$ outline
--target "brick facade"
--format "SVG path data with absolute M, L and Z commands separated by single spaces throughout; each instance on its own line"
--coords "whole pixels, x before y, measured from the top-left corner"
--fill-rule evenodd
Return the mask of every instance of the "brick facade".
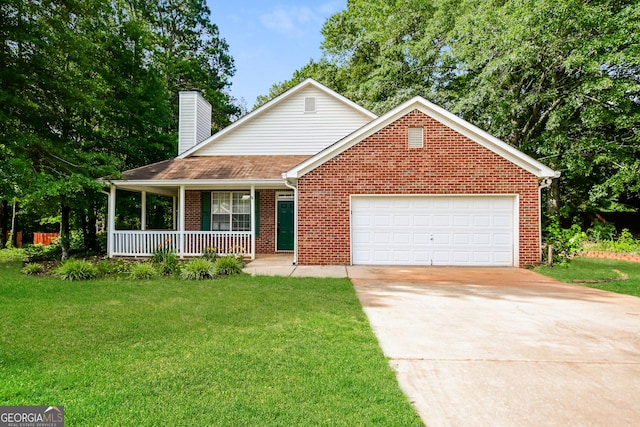
M 185 191 L 185 231 L 201 231 L 201 192 L 188 190 L 189 191 Z
M 414 110 L 300 178 L 298 182 L 299 195 L 298 214 L 298 263 L 303 264 L 350 264 L 350 194 L 419 194 L 424 195 L 473 194 L 519 194 L 519 262 L 521 266 L 538 264 L 540 260 L 538 182 L 537 177 L 419 111 Z M 409 149 L 407 145 L 407 127 L 424 127 L 424 147 Z
M 276 228 L 275 217 L 275 190 L 259 190 L 259 196 L 260 206 L 259 210 L 260 216 L 260 229 L 259 234 L 256 238 L 256 254 L 271 254 L 275 253 L 276 242 L 275 239 Z

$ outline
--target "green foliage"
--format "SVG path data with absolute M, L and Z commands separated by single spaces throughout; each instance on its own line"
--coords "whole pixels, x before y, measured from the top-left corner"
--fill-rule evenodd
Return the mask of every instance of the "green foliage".
M 617 239 L 611 242 L 611 249 L 615 252 L 621 252 L 626 253 L 637 252 L 640 247 L 640 241 L 637 241 L 629 230 L 625 228 L 621 232 Z
M 215 270 L 217 275 L 222 276 L 230 276 L 242 273 L 243 264 L 242 259 L 232 255 L 228 255 L 218 258 L 215 262 Z
M 92 264 L 85 260 L 70 259 L 66 261 L 59 267 L 55 271 L 55 275 L 63 280 L 75 281 L 78 280 L 87 280 L 92 279 L 98 276 L 98 269 Z
M 164 276 L 175 275 L 180 273 L 180 263 L 177 254 L 167 246 L 159 247 L 152 255 L 151 260 L 156 266 L 159 272 Z
M 130 265 L 129 278 L 135 280 L 147 280 L 156 277 L 158 273 L 152 264 L 143 262 L 139 262 Z
M 484 0 L 410 0 L 399 2 L 380 0 L 349 0 L 346 8 L 327 19 L 322 31 L 324 57 L 297 70 L 291 79 L 273 86 L 268 96 L 259 100 L 264 102 L 307 77 L 312 77 L 374 112 L 383 113 L 415 95 L 420 95 L 448 109 L 562 173 L 554 199 L 563 203 L 568 213 L 616 205 L 640 208 L 640 70 L 640 33 L 637 29 L 640 13 L 637 2 L 627 1 L 533 0 L 488 2 Z
M 217 248 L 213 247 L 206 247 L 202 254 L 202 258 L 206 259 L 210 261 L 215 261 L 218 257 Z
M 553 265 L 567 266 L 571 259 L 581 251 L 583 242 L 587 239 L 587 236 L 576 223 L 569 228 L 565 229 L 561 228 L 558 221 L 554 220 L 548 225 L 544 231 L 544 240 L 547 245 L 553 245 Z M 543 256 L 547 256 L 546 250 Z
M 44 267 L 42 264 L 38 263 L 29 263 L 24 266 L 21 270 L 23 274 L 30 275 L 38 275 L 43 273 L 44 271 Z
M 154 263 L 162 263 L 167 259 L 172 257 L 176 255 L 174 251 L 172 250 L 167 241 L 166 245 L 159 244 L 152 254 L 150 260 Z
M 595 221 L 592 225 L 586 232 L 588 237 L 590 241 L 599 242 L 608 241 L 613 239 L 616 233 L 616 229 L 613 223 L 606 223 L 599 221 Z
M 22 261 L 26 256 L 24 248 L 20 249 L 21 248 L 6 248 L 0 250 L 0 262 L 7 262 Z
M 27 260 L 34 262 L 51 261 L 55 260 L 60 258 L 61 253 L 61 249 L 60 245 L 56 243 L 46 246 L 40 244 L 32 245 L 24 245 L 24 252 Z
M 188 280 L 199 280 L 210 279 L 214 278 L 216 274 L 216 270 L 213 262 L 202 258 L 196 258 L 187 262 L 183 267 L 181 273 L 181 278 Z
M 105 259 L 96 263 L 95 265 L 97 272 L 97 276 L 100 277 L 116 276 L 125 273 L 129 271 L 129 263 L 123 260 L 119 259 Z

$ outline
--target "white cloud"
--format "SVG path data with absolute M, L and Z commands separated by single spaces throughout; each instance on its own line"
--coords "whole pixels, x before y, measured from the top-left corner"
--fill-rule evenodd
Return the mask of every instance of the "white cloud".
M 273 30 L 292 38 L 300 37 L 308 32 L 309 27 L 315 29 L 320 25 L 332 14 L 343 8 L 343 2 L 334 0 L 322 4 L 314 8 L 306 6 L 286 5 L 288 6 L 280 5 L 270 11 L 261 15 L 260 18 L 261 23 L 268 29 Z

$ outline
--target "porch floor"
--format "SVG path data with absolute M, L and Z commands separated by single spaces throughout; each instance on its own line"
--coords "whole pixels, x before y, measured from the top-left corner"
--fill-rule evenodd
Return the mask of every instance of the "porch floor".
M 293 265 L 293 254 L 257 254 L 255 259 L 250 261 L 246 266 L 243 271 L 253 275 L 257 275 L 303 277 L 338 277 L 336 278 L 348 277 L 347 267 L 343 265 L 341 266 L 301 266 Z

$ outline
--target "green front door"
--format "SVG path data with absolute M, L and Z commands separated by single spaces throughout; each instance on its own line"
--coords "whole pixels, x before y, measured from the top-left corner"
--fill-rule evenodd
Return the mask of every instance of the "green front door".
M 277 201 L 277 251 L 294 250 L 294 201 Z

